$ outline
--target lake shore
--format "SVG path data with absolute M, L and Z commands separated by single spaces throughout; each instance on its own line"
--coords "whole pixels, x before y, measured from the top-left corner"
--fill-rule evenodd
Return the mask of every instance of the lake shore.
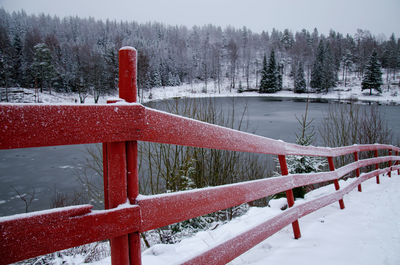
M 230 89 L 228 85 L 224 84 L 218 88 L 211 83 L 206 87 L 204 83 L 196 83 L 194 84 L 184 84 L 180 86 L 166 87 L 156 87 L 148 90 L 138 91 L 138 102 L 143 103 L 174 98 L 194 98 L 217 97 L 258 97 L 281 98 L 314 99 L 318 101 L 331 100 L 343 102 L 376 103 L 386 105 L 400 105 L 400 90 L 399 86 L 393 85 L 388 89 L 386 86 L 382 88 L 382 93 L 378 93 L 374 90 L 370 96 L 369 91 L 361 91 L 360 85 L 343 86 L 339 86 L 332 89 L 327 93 L 295 93 L 291 90 L 287 88 L 272 94 L 259 93 L 253 90 L 240 92 L 235 88 Z M 61 104 L 80 104 L 80 98 L 78 93 L 58 93 L 53 91 L 51 95 L 46 91 L 38 94 L 40 103 Z M 34 89 L 20 88 L 8 88 L 9 98 L 9 102 L 16 103 L 34 103 L 38 101 Z M 98 103 L 105 104 L 109 98 L 113 98 L 118 97 L 117 93 L 113 94 L 107 94 L 100 97 Z M 93 104 L 94 100 L 93 95 L 87 94 L 85 97 L 85 104 Z M 1 103 L 5 103 L 5 88 L 0 88 L 1 97 L 2 99 Z
M 295 93 L 288 89 L 284 89 L 275 93 L 267 94 L 254 91 L 249 92 L 245 91 L 240 93 L 237 89 L 230 89 L 227 87 L 215 88 L 214 86 L 210 86 L 206 90 L 203 82 L 199 84 L 190 84 L 174 87 L 161 87 L 153 88 L 149 91 L 145 91 L 140 98 L 140 102 L 145 102 L 164 99 L 188 97 L 192 98 L 213 97 L 259 97 L 282 98 L 290 98 L 324 100 L 334 100 L 346 102 L 374 102 L 386 105 L 400 105 L 400 90 L 398 86 L 392 86 L 389 90 L 384 88 L 382 93 L 376 93 L 374 90 L 370 96 L 368 91 L 361 91 L 360 86 L 341 87 L 337 87 L 326 93 Z

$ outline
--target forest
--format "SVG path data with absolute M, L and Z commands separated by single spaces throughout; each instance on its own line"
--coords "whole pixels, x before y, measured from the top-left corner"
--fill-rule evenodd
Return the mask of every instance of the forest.
M 155 22 L 142 24 L 134 22 L 103 21 L 92 18 L 62 17 L 44 15 L 28 15 L 23 11 L 10 13 L 0 8 L 0 87 L 23 87 L 51 91 L 80 93 L 81 101 L 88 92 L 96 98 L 100 95 L 115 92 L 118 82 L 118 49 L 127 45 L 135 47 L 138 51 L 138 89 L 149 89 L 153 87 L 180 85 L 182 83 L 204 83 L 205 88 L 212 86 L 218 89 L 224 84 L 232 89 L 259 89 L 265 69 L 266 57 L 273 55 L 278 75 L 286 75 L 295 79 L 299 74 L 304 76 L 300 86 L 314 88 L 314 92 L 325 92 L 338 84 L 346 86 L 349 74 L 355 75 L 361 79 L 366 69 L 369 59 L 374 50 L 381 67 L 385 69 L 386 79 L 394 78 L 400 67 L 400 39 L 393 34 L 387 39 L 374 36 L 367 30 L 359 30 L 353 35 L 339 33 L 331 30 L 327 36 L 319 33 L 317 29 L 294 32 L 288 29 L 281 31 L 275 29 L 256 33 L 245 27 L 239 28 L 230 27 L 222 28 L 214 25 L 196 26 L 189 28 L 182 26 L 170 26 Z M 319 83 L 315 83 L 312 79 L 313 72 L 324 75 Z

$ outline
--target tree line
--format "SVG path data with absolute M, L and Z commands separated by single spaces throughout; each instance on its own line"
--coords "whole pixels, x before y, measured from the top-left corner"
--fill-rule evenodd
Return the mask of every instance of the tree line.
M 311 87 L 317 92 L 325 92 L 339 82 L 339 76 L 345 86 L 348 82 L 348 73 L 354 73 L 361 78 L 367 69 L 369 58 L 375 49 L 378 63 L 387 71 L 386 79 L 394 78 L 400 67 L 400 40 L 393 34 L 386 40 L 373 36 L 368 30 L 359 30 L 353 35 L 345 35 L 331 30 L 328 35 L 320 34 L 316 28 L 311 32 L 304 30 L 298 32 L 273 30 L 256 33 L 247 28 L 220 27 L 211 25 L 188 28 L 184 26 L 169 26 L 159 23 L 120 22 L 108 20 L 103 21 L 90 18 L 67 17 L 63 18 L 46 15 L 27 15 L 24 11 L 9 13 L 0 8 L 0 87 L 21 87 L 71 92 L 78 92 L 84 98 L 87 93 L 92 93 L 97 99 L 100 94 L 115 91 L 118 83 L 118 48 L 127 45 L 134 46 L 138 51 L 138 85 L 141 90 L 162 86 L 175 86 L 184 83 L 203 82 L 206 90 L 209 86 L 217 90 L 224 84 L 228 83 L 231 90 L 240 87 L 247 89 L 260 88 L 260 92 L 272 92 L 282 89 L 282 75 L 289 75 L 294 79 L 295 91 L 301 92 L 306 87 Z M 272 79 L 265 84 L 267 75 Z M 269 55 L 269 64 L 265 57 Z

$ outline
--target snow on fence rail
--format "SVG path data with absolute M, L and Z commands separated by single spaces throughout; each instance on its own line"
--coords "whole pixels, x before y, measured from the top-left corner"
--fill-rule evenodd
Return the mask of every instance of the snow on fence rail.
M 103 155 L 105 210 L 91 211 L 92 205 L 81 205 L 0 218 L 0 264 L 5 264 L 96 241 L 110 239 L 112 264 L 141 264 L 141 257 L 139 233 L 217 211 L 285 191 L 290 208 L 279 215 L 197 256 L 183 262 L 183 264 L 225 264 L 292 222 L 295 238 L 301 237 L 298 219 L 336 201 L 344 208 L 343 196 L 358 186 L 361 192 L 361 183 L 371 177 L 376 177 L 379 184 L 379 175 L 400 169 L 398 152 L 400 148 L 390 145 L 375 144 L 330 148 L 295 145 L 194 120 L 147 108 L 136 103 L 136 50 L 126 47 L 119 51 L 119 93 L 124 102 L 107 105 L 34 105 L 0 104 L 0 149 L 93 143 L 103 142 Z M 137 141 L 143 141 L 236 151 L 278 155 L 282 173 L 281 177 L 272 178 L 153 196 L 139 196 L 137 169 Z M 286 155 L 302 155 L 327 157 L 331 172 L 287 175 Z M 337 191 L 300 205 L 294 205 L 292 188 L 333 180 Z M 332 158 L 353 153 L 355 161 L 335 170 Z M 340 191 L 338 180 L 356 170 L 357 180 Z M 358 160 L 358 153 L 364 151 L 374 151 L 375 158 Z M 376 170 L 360 175 L 359 168 L 375 165 Z M 378 150 L 386 151 L 387 155 L 378 157 Z M 387 167 L 379 169 L 385 163 Z

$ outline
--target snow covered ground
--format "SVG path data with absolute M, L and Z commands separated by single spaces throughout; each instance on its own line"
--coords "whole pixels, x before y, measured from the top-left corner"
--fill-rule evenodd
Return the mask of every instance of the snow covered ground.
M 292 91 L 287 89 L 271 94 L 260 94 L 257 92 L 246 92 L 240 93 L 235 89 L 230 89 L 226 82 L 218 89 L 213 83 L 209 83 L 206 89 L 205 83 L 184 84 L 180 86 L 170 87 L 156 87 L 148 91 L 144 91 L 143 95 L 139 94 L 139 101 L 144 102 L 180 97 L 191 97 L 195 98 L 208 97 L 255 97 L 259 96 L 264 97 L 308 98 L 315 99 L 332 99 L 354 101 L 367 101 L 378 102 L 382 104 L 400 104 L 400 87 L 392 84 L 389 90 L 386 84 L 382 86 L 383 92 L 380 94 L 373 91 L 372 95 L 369 95 L 369 91 L 361 91 L 360 81 L 357 80 L 345 87 L 339 86 L 333 89 L 328 93 L 309 93 L 297 94 Z M 71 93 L 56 93 L 53 91 L 51 95 L 45 91 L 39 94 L 39 100 L 43 103 L 48 103 L 79 104 L 79 95 Z M 9 88 L 11 101 L 14 102 L 36 102 L 35 94 L 33 89 L 15 88 Z M 105 103 L 108 98 L 116 97 L 118 95 L 106 95 L 99 98 L 99 103 Z M 85 99 L 85 103 L 94 104 L 93 96 L 89 94 Z M 284 83 L 286 87 L 290 87 L 290 82 L 289 78 L 285 78 Z M 0 88 L 2 99 L 5 100 L 5 88 Z
M 391 178 L 381 175 L 381 184 L 377 186 L 375 178 L 370 179 L 362 184 L 363 192 L 353 191 L 344 197 L 345 209 L 341 211 L 337 202 L 299 219 L 302 237 L 297 240 L 293 239 L 292 229 L 290 225 L 264 241 L 234 260 L 229 264 L 250 264 L 257 265 L 271 264 L 290 265 L 297 264 L 318 265 L 322 264 L 329 265 L 357 264 L 370 265 L 384 264 L 389 265 L 400 265 L 400 204 L 396 202 L 400 201 L 400 177 L 394 171 Z M 143 265 L 158 265 L 179 263 L 188 258 L 236 235 L 268 219 L 281 212 L 280 208 L 286 199 L 271 200 L 271 207 L 260 208 L 252 207 L 248 213 L 232 221 L 213 230 L 204 231 L 173 245 L 156 245 L 144 251 L 142 255 Z M 310 192 L 306 196 L 304 202 L 334 191 L 333 184 Z M 109 257 L 93 264 L 110 264 Z M 348 185 L 353 179 L 340 182 L 341 187 Z
M 356 85 L 345 87 L 338 86 L 328 93 L 305 93 L 301 94 L 293 93 L 293 91 L 285 90 L 270 94 L 261 94 L 257 92 L 248 92 L 238 93 L 237 89 L 230 89 L 223 85 L 220 90 L 219 90 L 212 85 L 209 85 L 207 90 L 204 89 L 204 83 L 191 85 L 188 84 L 177 87 L 163 87 L 153 88 L 151 91 L 152 96 L 151 97 L 152 100 L 160 100 L 168 98 L 181 97 L 227 97 L 231 96 L 246 97 L 254 97 L 258 96 L 267 97 L 305 98 L 316 99 L 331 99 L 355 101 L 367 101 L 378 102 L 382 104 L 400 104 L 400 90 L 398 86 L 392 86 L 390 90 L 383 88 L 383 92 L 380 94 L 373 92 L 371 96 L 367 90 L 361 91 L 360 85 Z M 143 95 L 143 101 L 149 101 L 149 94 L 151 93 L 146 91 Z

